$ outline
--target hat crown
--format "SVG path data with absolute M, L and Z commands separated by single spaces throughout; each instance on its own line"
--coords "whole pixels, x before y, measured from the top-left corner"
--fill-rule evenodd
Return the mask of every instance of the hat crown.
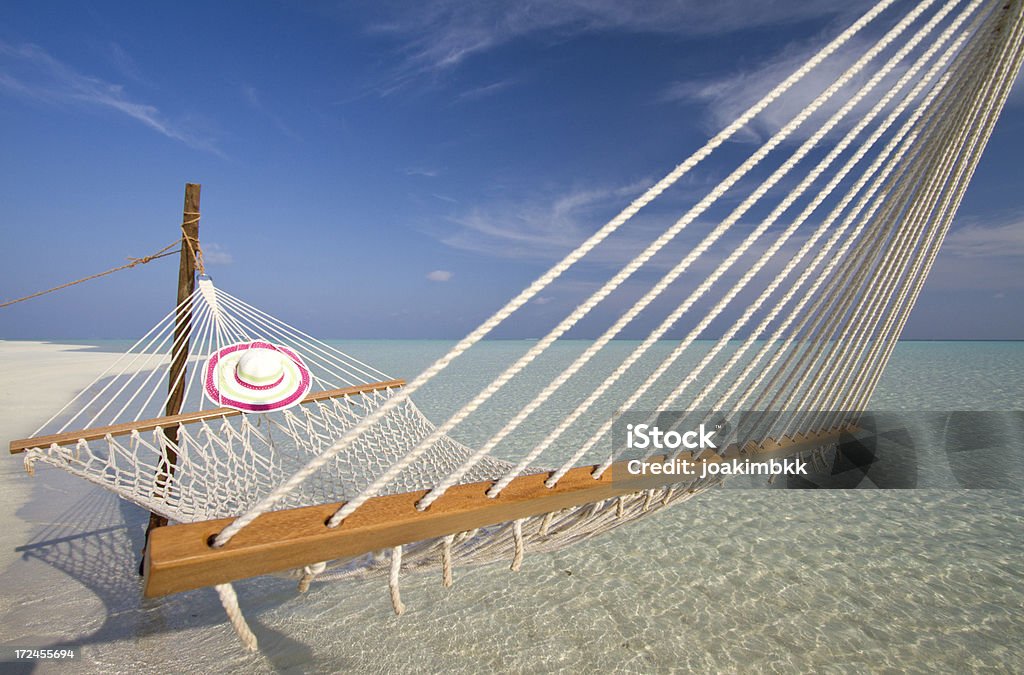
M 216 405 L 229 407 L 244 412 L 267 412 L 285 409 L 302 403 L 312 384 L 311 373 L 299 355 L 288 347 L 261 340 L 256 341 L 249 340 L 224 346 L 212 354 L 204 366 L 204 395 Z
M 281 378 L 284 372 L 284 365 L 281 354 L 277 351 L 260 348 L 252 348 L 247 350 L 239 359 L 236 366 L 236 375 L 238 379 L 248 384 L 258 386 L 270 384 Z

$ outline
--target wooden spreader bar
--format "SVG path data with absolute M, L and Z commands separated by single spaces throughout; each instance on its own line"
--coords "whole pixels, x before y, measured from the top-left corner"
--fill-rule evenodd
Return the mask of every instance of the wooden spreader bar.
M 592 475 L 594 466 L 572 468 L 553 489 L 545 487 L 546 473 L 516 477 L 495 499 L 485 495 L 493 483 L 489 481 L 453 486 L 424 512 L 414 508 L 427 490 L 370 498 L 333 530 L 325 523 L 343 504 L 335 503 L 268 512 L 238 532 L 223 548 L 213 548 L 209 543 L 233 518 L 169 526 L 153 530 L 144 562 L 146 597 L 155 597 L 250 577 L 273 573 L 479 528 L 681 482 L 679 475 L 630 475 L 626 460 L 614 464 L 596 481 Z M 838 439 L 851 429 L 845 428 L 757 445 L 748 444 L 746 456 L 760 460 L 792 455 Z M 708 463 L 736 459 L 742 455 L 734 445 L 719 455 L 703 456 Z
M 207 410 L 160 417 L 139 421 L 43 436 L 33 438 L 10 441 L 10 454 L 16 454 L 33 447 L 47 448 L 54 444 L 61 445 L 74 445 L 82 438 L 87 441 L 101 439 L 107 436 L 125 436 L 135 431 L 142 432 L 151 431 L 159 427 L 166 429 L 180 425 L 240 415 L 241 411 L 232 408 L 223 407 Z M 345 396 L 355 395 L 404 386 L 405 381 L 401 379 L 385 381 L 322 391 L 309 394 L 300 403 L 305 404 Z

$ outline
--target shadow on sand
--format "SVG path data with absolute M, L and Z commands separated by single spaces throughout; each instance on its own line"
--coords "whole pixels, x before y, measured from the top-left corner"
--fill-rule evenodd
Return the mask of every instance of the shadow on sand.
M 39 561 L 59 571 L 85 588 L 102 602 L 106 615 L 103 624 L 90 634 L 39 646 L 49 648 L 79 648 L 119 642 L 135 642 L 151 636 L 170 636 L 185 629 L 202 627 L 217 631 L 234 644 L 223 644 L 224 652 L 244 652 L 230 628 L 215 593 L 209 588 L 162 598 L 146 599 L 142 593 L 142 579 L 137 573 L 148 515 L 143 509 L 94 486 L 89 486 L 74 503 L 49 524 L 40 527 L 29 543 L 16 548 L 24 561 Z M 311 661 L 313 655 L 310 647 L 264 625 L 258 617 L 264 611 L 296 598 L 295 582 L 271 578 L 254 580 L 238 585 L 240 603 L 260 644 L 260 653 L 276 670 Z M 32 672 L 34 664 L 4 663 L 2 669 L 26 667 L 20 672 Z M 176 648 L 169 641 L 167 651 L 174 654 Z M 37 489 L 33 502 L 41 499 Z

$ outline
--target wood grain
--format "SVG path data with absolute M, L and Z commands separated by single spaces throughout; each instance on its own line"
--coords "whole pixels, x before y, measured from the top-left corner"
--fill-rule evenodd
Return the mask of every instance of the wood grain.
M 171 353 L 173 358 L 169 368 L 168 395 L 165 410 L 165 418 L 179 415 L 185 397 L 187 364 L 192 330 L 193 316 L 192 308 L 188 301 L 196 290 L 197 252 L 199 248 L 199 227 L 201 184 L 186 183 L 185 188 L 182 227 L 182 237 L 180 247 L 174 336 Z M 155 484 L 157 493 L 163 492 L 176 469 L 179 424 L 172 424 L 163 431 L 169 443 L 161 459 Z M 151 512 L 146 537 L 153 529 L 167 524 L 167 518 Z
M 145 562 L 145 596 L 154 597 L 250 577 L 297 568 L 321 561 L 339 559 L 558 510 L 681 482 L 678 476 L 629 474 L 625 460 L 612 465 L 598 481 L 592 477 L 593 466 L 572 468 L 553 489 L 545 487 L 546 473 L 517 477 L 494 499 L 484 495 L 492 481 L 454 486 L 424 512 L 414 507 L 427 490 L 370 498 L 335 529 L 327 528 L 326 521 L 342 504 L 336 503 L 283 510 L 264 514 L 242 530 L 224 547 L 215 549 L 208 544 L 233 518 L 170 526 L 154 531 Z M 839 438 L 846 430 L 839 430 L 767 443 L 760 447 L 748 443 L 745 455 L 762 459 L 795 454 Z M 731 447 L 723 453 L 706 458 L 709 463 L 740 457 L 739 448 Z
M 136 430 L 140 432 L 151 431 L 157 427 L 166 428 L 173 426 L 240 415 L 239 410 L 223 407 L 218 408 L 121 424 L 11 441 L 9 446 L 11 454 L 19 453 L 29 448 L 49 448 L 52 444 L 63 445 L 75 445 L 79 439 L 90 440 L 102 439 L 108 435 L 115 436 L 127 435 Z M 303 404 L 339 397 L 355 395 L 404 386 L 405 382 L 402 378 L 386 381 L 328 390 L 309 394 L 302 400 Z

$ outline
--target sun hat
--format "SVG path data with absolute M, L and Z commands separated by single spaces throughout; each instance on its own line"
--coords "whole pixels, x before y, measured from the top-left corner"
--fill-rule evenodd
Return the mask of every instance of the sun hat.
M 311 378 L 309 369 L 295 352 L 285 347 L 258 340 L 229 345 L 213 353 L 204 365 L 204 394 L 216 405 L 229 407 L 245 412 L 265 412 L 284 409 L 299 404 L 311 387 Z

